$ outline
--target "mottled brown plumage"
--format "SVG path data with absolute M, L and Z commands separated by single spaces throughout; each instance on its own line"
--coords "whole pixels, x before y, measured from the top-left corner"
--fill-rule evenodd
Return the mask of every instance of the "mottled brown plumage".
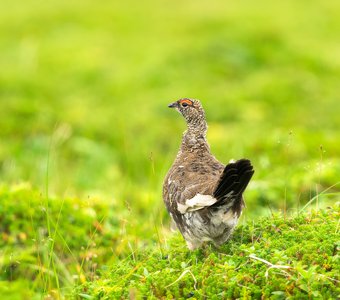
M 163 199 L 171 217 L 182 234 L 191 250 L 201 246 L 203 242 L 210 241 L 219 246 L 227 241 L 235 226 L 244 206 L 242 195 L 254 172 L 250 160 L 244 159 L 230 163 L 226 166 L 218 161 L 211 153 L 206 139 L 207 125 L 203 108 L 198 100 L 184 98 L 173 103 L 168 106 L 177 109 L 185 119 L 188 127 L 183 136 L 180 149 L 173 164 L 165 178 L 163 186 Z

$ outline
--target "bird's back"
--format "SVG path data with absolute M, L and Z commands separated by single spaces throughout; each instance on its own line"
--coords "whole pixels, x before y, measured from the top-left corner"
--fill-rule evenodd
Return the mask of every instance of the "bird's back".
M 163 198 L 168 208 L 176 209 L 178 204 L 184 204 L 185 200 L 190 199 L 199 193 L 201 194 L 212 195 L 218 181 L 224 169 L 224 165 L 219 162 L 209 152 L 200 154 L 183 151 L 180 152 L 165 178 L 163 185 Z

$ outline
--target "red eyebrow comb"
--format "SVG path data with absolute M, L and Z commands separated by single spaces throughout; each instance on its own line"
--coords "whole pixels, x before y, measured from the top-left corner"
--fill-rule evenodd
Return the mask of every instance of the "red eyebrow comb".
M 185 103 L 192 106 L 193 104 L 193 102 L 191 100 L 187 99 L 183 99 L 179 100 L 179 103 L 182 103 L 180 104 Z

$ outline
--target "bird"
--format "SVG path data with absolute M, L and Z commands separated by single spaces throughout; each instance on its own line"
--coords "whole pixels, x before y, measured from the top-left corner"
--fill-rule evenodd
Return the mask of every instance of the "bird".
M 208 128 L 204 109 L 198 99 L 183 98 L 168 105 L 169 108 L 175 109 L 186 119 L 187 129 L 183 135 L 181 145 L 176 157 L 163 182 L 163 200 L 173 222 L 184 238 L 189 250 L 194 250 L 207 243 L 212 243 L 218 248 L 230 238 L 245 205 L 243 194 L 254 173 L 253 167 L 249 159 L 232 160 L 226 165 L 220 162 L 211 154 L 209 145 L 206 136 Z

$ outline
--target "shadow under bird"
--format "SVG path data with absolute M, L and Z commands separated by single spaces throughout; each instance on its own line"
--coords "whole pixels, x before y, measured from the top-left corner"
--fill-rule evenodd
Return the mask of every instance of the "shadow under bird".
M 184 133 L 180 149 L 174 162 L 165 178 L 163 185 L 163 199 L 172 219 L 183 236 L 189 249 L 193 250 L 201 246 L 205 242 L 210 241 L 216 246 L 220 246 L 228 240 L 236 224 L 244 206 L 243 193 L 254 173 L 253 167 L 248 159 L 242 159 L 225 165 L 219 162 L 211 153 L 206 139 L 207 125 L 204 109 L 198 100 L 185 98 L 168 105 L 171 108 L 175 108 L 186 119 L 187 129 Z

